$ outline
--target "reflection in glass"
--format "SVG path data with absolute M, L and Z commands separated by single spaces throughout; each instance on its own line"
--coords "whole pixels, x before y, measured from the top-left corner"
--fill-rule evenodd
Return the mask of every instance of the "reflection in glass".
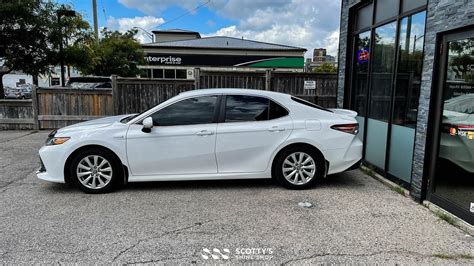
M 370 92 L 369 111 L 367 123 L 366 146 L 366 161 L 382 169 L 385 169 L 385 163 L 387 142 L 388 124 L 387 122 L 389 117 L 391 98 L 391 79 L 394 68 L 393 67 L 395 52 L 396 21 L 382 26 L 375 29 L 374 45 L 372 61 L 372 79 Z
M 187 125 L 202 124 L 213 123 L 215 106 L 217 101 L 217 96 L 204 96 L 194 98 L 186 99 L 173 104 L 158 111 L 151 116 L 155 126 L 166 126 Z
M 399 50 L 399 56 L 397 76 L 397 86 L 395 92 L 395 102 L 393 118 L 393 123 L 405 126 L 415 127 L 420 89 L 423 55 L 424 34 L 425 12 L 421 12 L 414 15 L 403 18 L 400 25 Z
M 368 85 L 367 73 L 368 71 L 369 57 L 370 31 L 368 31 L 357 35 L 356 40 L 356 49 L 354 67 L 354 81 L 352 103 L 352 109 L 358 112 L 358 116 L 366 116 L 367 89 Z
M 474 202 L 474 38 L 470 38 L 451 42 L 449 42 L 446 75 L 446 80 L 444 86 L 444 104 L 438 156 L 436 173 L 435 178 L 435 194 L 444 198 L 464 209 L 469 212 L 470 204 Z
M 405 17 L 401 20 L 399 31 L 398 56 L 394 105 L 392 120 L 390 148 L 388 171 L 389 173 L 406 182 L 409 183 L 411 179 L 412 162 L 417 112 L 421 81 L 421 77 L 423 58 L 424 29 L 425 21 L 425 11 L 413 15 Z
M 268 120 L 269 106 L 269 100 L 265 98 L 250 96 L 237 95 L 227 96 L 226 99 L 225 122 L 238 122 L 255 121 L 259 121 Z
M 369 50 L 370 44 L 370 30 L 365 32 L 361 33 L 356 36 L 355 52 L 354 57 L 355 57 L 354 66 L 354 83 L 352 92 L 353 94 L 351 101 L 351 105 L 353 110 L 354 110 L 359 114 L 356 118 L 359 124 L 359 128 L 358 137 L 363 141 L 364 131 L 365 118 L 367 111 L 368 69 L 370 52 Z
M 395 50 L 396 22 L 392 22 L 383 26 L 376 28 L 375 33 L 375 41 L 372 62 L 373 66 L 372 71 L 372 80 L 369 118 L 372 118 L 384 121 L 388 121 L 389 116 L 391 92 L 391 80 L 393 69 Z

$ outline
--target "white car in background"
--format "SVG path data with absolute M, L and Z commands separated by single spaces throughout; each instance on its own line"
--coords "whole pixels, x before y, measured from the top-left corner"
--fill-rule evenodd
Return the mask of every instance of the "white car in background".
M 53 131 L 39 153 L 43 165 L 36 175 L 41 179 L 58 183 L 71 182 L 87 193 L 107 192 L 127 182 L 186 180 L 210 180 L 223 179 L 274 178 L 288 188 L 301 189 L 313 186 L 317 180 L 328 175 L 358 167 L 362 156 L 362 142 L 356 137 L 358 125 L 355 119 L 356 112 L 339 109 L 329 110 L 287 94 L 257 90 L 235 89 L 206 89 L 184 92 L 141 114 L 114 116 L 80 123 Z
M 474 174 L 474 94 L 465 94 L 445 101 L 444 105 L 442 130 L 440 144 L 439 157 L 447 160 L 467 171 Z

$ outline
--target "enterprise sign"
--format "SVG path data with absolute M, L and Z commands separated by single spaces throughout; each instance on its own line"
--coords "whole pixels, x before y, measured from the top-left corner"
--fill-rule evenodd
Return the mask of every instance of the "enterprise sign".
M 169 65 L 167 64 L 174 65 L 181 65 L 182 61 L 182 58 L 180 57 L 168 56 L 145 56 L 145 60 L 150 64 L 151 63 L 155 63 Z

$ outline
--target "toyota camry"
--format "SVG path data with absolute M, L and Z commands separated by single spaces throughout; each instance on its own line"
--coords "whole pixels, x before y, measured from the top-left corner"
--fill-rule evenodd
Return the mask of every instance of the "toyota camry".
M 244 179 L 273 178 L 286 188 L 301 189 L 312 187 L 321 177 L 359 167 L 362 151 L 362 143 L 356 135 L 358 131 L 355 112 L 342 109 L 327 109 L 291 95 L 267 91 L 240 89 L 206 89 L 184 92 L 140 114 L 124 115 L 103 118 L 76 124 L 53 131 L 40 151 L 41 168 L 37 173 L 38 178 L 56 183 L 71 183 L 87 193 L 100 193 L 110 191 L 129 182 L 193 180 Z

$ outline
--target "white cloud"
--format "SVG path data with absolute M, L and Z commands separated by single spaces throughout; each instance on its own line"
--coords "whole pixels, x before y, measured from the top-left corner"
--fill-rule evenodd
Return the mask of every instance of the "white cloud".
M 313 48 L 326 48 L 331 55 L 337 55 L 339 31 L 339 24 L 341 0 L 212 0 L 206 5 L 210 10 L 216 12 L 219 16 L 236 21 L 234 25 L 224 27 L 214 32 L 201 32 L 203 36 L 223 35 L 239 38 L 243 37 L 248 39 L 302 47 L 307 49 L 306 57 L 312 57 Z M 169 6 L 178 6 L 190 11 L 196 7 L 206 2 L 206 0 L 118 0 L 124 5 L 130 8 L 135 8 L 151 16 L 157 16 Z
M 145 17 L 123 18 L 119 18 L 109 17 L 107 20 L 107 28 L 111 30 L 116 30 L 124 32 L 135 27 L 140 27 L 148 31 L 152 30 L 161 24 L 165 23 L 165 19 L 152 16 L 143 16 Z M 135 37 L 142 43 L 151 42 L 150 38 L 144 33 L 140 29 Z
M 209 2 L 206 0 L 119 0 L 119 3 L 129 8 L 134 8 L 141 11 L 146 14 L 151 15 L 158 15 L 163 11 L 170 6 L 178 6 L 190 11 L 194 9 L 199 5 L 206 4 L 209 8 L 216 9 L 222 8 L 225 4 L 225 0 L 210 0 Z

